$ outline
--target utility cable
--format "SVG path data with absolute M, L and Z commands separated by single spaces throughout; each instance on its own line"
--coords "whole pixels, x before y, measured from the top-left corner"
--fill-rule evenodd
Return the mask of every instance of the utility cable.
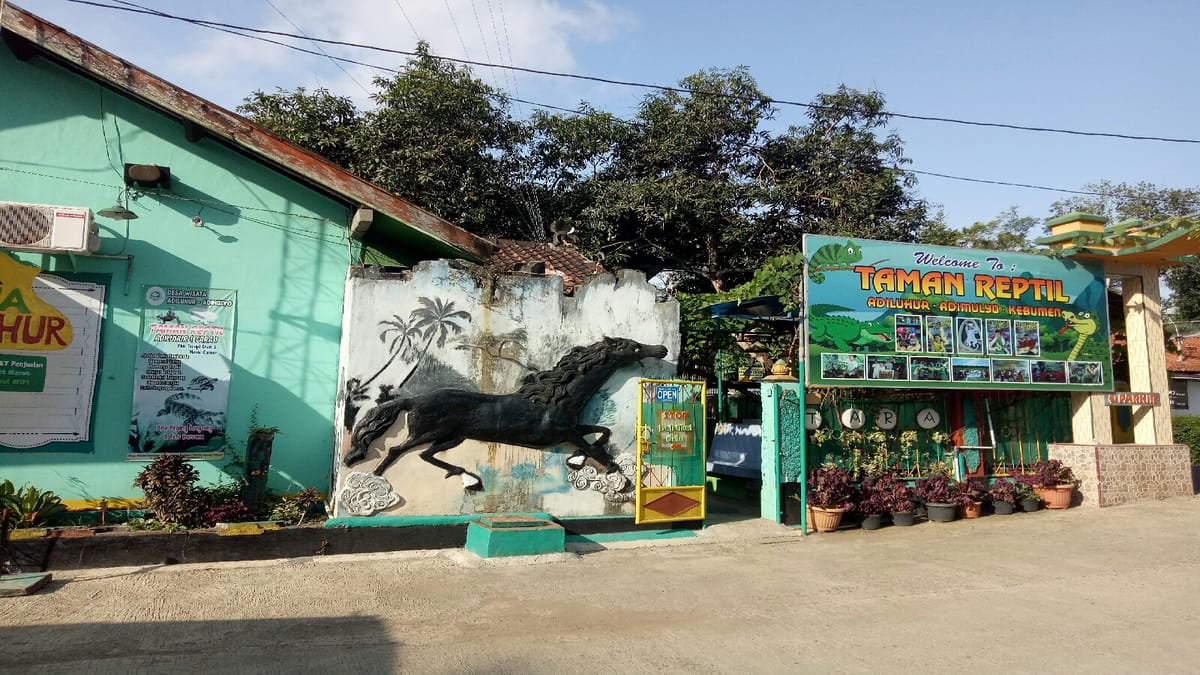
M 722 98 L 744 101 L 800 107 L 812 110 L 855 113 L 857 109 L 766 97 L 755 97 L 603 77 L 483 62 L 473 60 L 430 54 L 431 58 L 469 65 L 493 68 L 503 68 L 519 72 L 629 87 Z M 290 38 L 406 56 L 418 56 L 416 52 L 330 39 L 310 37 L 283 32 L 173 15 L 128 3 L 133 6 L 126 7 L 87 0 L 65 0 L 71 3 L 156 16 L 201 26 L 216 27 Z M 1179 138 L 1107 132 L 1100 132 L 959 119 L 947 117 L 890 112 L 884 112 L 886 116 L 904 119 L 1057 134 L 1188 144 L 1200 144 L 1200 139 Z

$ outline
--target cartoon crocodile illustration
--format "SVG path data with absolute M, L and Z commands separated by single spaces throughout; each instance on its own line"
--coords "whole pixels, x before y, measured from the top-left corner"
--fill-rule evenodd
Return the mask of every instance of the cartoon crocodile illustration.
M 807 260 L 809 278 L 814 283 L 821 284 L 825 279 L 824 271 L 840 269 L 848 269 L 852 265 L 861 261 L 863 257 L 862 247 L 849 240 L 844 244 L 832 243 L 819 247 Z
M 875 345 L 889 345 L 894 341 L 886 325 L 878 321 L 860 321 L 849 317 L 832 315 L 831 312 L 846 312 L 854 310 L 842 306 L 821 304 L 809 307 L 808 329 L 810 341 L 829 345 L 841 351 L 856 350 L 863 347 L 868 348 Z
M 1092 335 L 1096 333 L 1099 327 L 1098 323 L 1091 313 L 1085 311 L 1077 313 L 1069 311 L 1063 311 L 1062 315 L 1065 321 L 1064 326 L 1058 331 L 1059 335 L 1069 329 L 1074 329 L 1079 335 L 1074 347 L 1066 360 L 1071 361 L 1076 360 L 1082 350 L 1083 346 Z

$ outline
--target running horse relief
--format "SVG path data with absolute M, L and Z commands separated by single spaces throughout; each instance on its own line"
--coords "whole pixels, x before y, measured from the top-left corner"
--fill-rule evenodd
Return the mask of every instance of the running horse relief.
M 384 435 L 402 413 L 406 413 L 407 440 L 388 449 L 373 473 L 379 477 L 404 453 L 427 444 L 420 456 L 423 460 L 446 471 L 445 477 L 460 476 L 465 490 L 476 491 L 484 489 L 481 477 L 435 456 L 470 439 L 540 449 L 566 443 L 579 449 L 565 461 L 569 468 L 579 470 L 590 457 L 611 473 L 622 470 L 605 449 L 612 431 L 605 426 L 578 424 L 578 416 L 593 395 L 618 369 L 646 358 L 664 358 L 668 352 L 666 346 L 642 344 L 631 339 L 607 337 L 589 346 L 572 348 L 552 369 L 529 375 L 514 394 L 488 394 L 456 389 L 441 389 L 422 395 L 385 402 L 369 410 L 352 428 L 350 449 L 342 461 L 348 467 L 363 461 L 372 442 Z M 587 435 L 599 434 L 594 442 L 587 441 Z

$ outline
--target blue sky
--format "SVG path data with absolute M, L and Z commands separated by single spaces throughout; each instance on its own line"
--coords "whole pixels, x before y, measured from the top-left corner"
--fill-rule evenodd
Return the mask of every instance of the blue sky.
M 700 69 L 747 66 L 763 91 L 775 98 L 807 102 L 839 85 L 882 91 L 891 112 L 1136 135 L 1200 139 L 1200 90 L 1195 62 L 1194 29 L 1200 25 L 1200 3 L 1162 0 L 1135 2 L 792 2 L 493 0 L 213 0 L 198 2 L 142 0 L 141 4 L 175 14 L 295 33 L 294 23 L 309 35 L 408 50 L 420 35 L 441 55 L 650 83 L 671 84 Z M 177 22 L 52 0 L 18 0 L 17 4 L 182 87 L 232 109 L 253 89 L 324 86 L 369 105 L 364 88 L 371 76 L 369 69 L 347 66 L 349 76 L 325 59 Z M 1200 145 L 1068 136 L 910 120 L 894 120 L 914 169 L 966 177 L 1074 189 L 1099 180 L 1152 183 L 1164 187 L 1196 187 Z M 1067 195 L 1032 189 L 985 185 L 921 175 L 918 193 L 945 211 L 948 224 L 958 227 L 993 218 L 1012 205 L 1024 215 L 1050 218 L 1050 203 Z M 603 110 L 630 117 L 646 90 L 479 68 L 478 76 L 522 98 L 570 108 L 584 99 Z M 329 47 L 329 53 L 386 66 L 401 64 L 401 56 Z M 779 127 L 804 122 L 803 108 L 780 107 Z

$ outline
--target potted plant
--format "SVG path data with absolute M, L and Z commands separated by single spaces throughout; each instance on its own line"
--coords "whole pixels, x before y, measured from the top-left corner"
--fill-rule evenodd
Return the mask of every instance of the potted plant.
M 1027 472 L 1021 474 L 1017 479 L 1031 486 L 1048 509 L 1064 509 L 1069 508 L 1075 486 L 1075 478 L 1070 467 L 1055 459 L 1037 461 L 1030 466 Z
M 845 512 L 852 507 L 853 488 L 849 473 L 844 469 L 832 464 L 825 464 L 813 470 L 808 481 L 807 504 L 811 507 L 813 524 L 817 532 L 831 532 L 837 529 Z
M 998 479 L 992 484 L 988 490 L 987 496 L 993 507 L 994 513 L 998 515 L 1005 515 L 1012 514 L 1018 501 L 1017 484 L 1003 479 Z
M 865 530 L 873 530 L 881 528 L 883 514 L 889 512 L 887 497 L 878 487 L 879 479 L 866 479 L 858 492 L 858 497 L 853 508 L 862 514 L 861 528 Z
M 1024 512 L 1033 512 L 1039 510 L 1041 506 L 1041 501 L 1031 485 L 1027 483 L 1018 480 L 1014 485 L 1017 500 Z M 1019 480 L 1020 475 L 1016 476 Z
M 929 520 L 937 522 L 950 522 L 956 519 L 958 506 L 967 504 L 969 500 L 963 493 L 960 485 L 947 476 L 939 474 L 920 479 L 916 482 L 915 489 L 917 496 L 925 502 L 927 516 Z
M 915 518 L 913 502 L 913 492 L 904 481 L 889 474 L 885 474 L 876 480 L 872 486 L 874 492 L 879 495 L 883 506 L 891 515 L 893 524 L 899 526 L 909 526 L 915 524 Z
M 978 479 L 971 479 L 966 482 L 959 485 L 962 496 L 961 506 L 963 517 L 970 519 L 982 516 L 982 506 L 987 497 L 988 491 L 986 484 L 982 481 Z

